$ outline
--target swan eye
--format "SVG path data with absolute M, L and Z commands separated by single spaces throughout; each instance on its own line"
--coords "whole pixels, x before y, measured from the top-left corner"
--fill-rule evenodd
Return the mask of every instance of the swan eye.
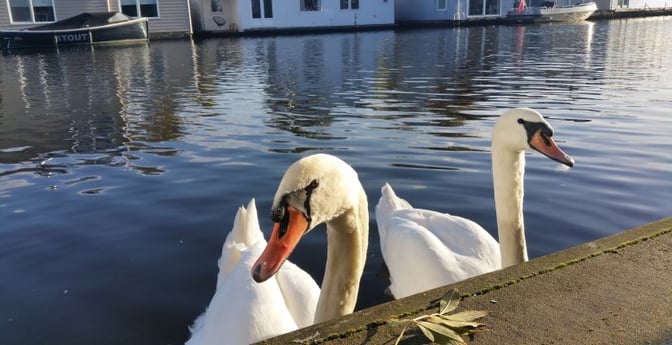
M 277 222 L 280 223 L 278 234 L 278 239 L 280 239 L 286 234 L 288 230 L 289 220 L 289 213 L 285 211 L 285 210 L 284 206 L 283 209 L 282 213 L 283 213 L 281 220 Z
M 304 189 L 309 193 L 313 191 L 311 190 L 313 190 L 319 186 L 319 182 L 316 180 L 312 180 L 311 183 Z
M 283 206 L 278 207 L 278 208 L 271 210 L 271 217 L 272 221 L 276 223 L 280 223 L 283 219 L 285 214 L 285 207 Z
M 516 121 L 520 124 L 522 124 L 526 131 L 528 136 L 528 141 L 539 131 L 544 142 L 547 146 L 551 144 L 549 138 L 553 136 L 553 132 L 551 128 L 547 127 L 549 126 L 544 123 L 540 122 L 533 122 L 527 121 L 521 118 Z

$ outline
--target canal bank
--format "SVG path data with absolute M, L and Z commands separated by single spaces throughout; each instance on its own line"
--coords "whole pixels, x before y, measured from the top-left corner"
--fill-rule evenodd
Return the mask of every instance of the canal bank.
M 456 311 L 473 310 L 486 310 L 491 313 L 480 321 L 486 324 L 487 331 L 476 334 L 468 344 L 669 344 L 672 340 L 672 229 L 672 217 L 670 217 L 508 268 L 399 300 L 362 310 L 342 318 L 300 330 L 261 342 L 268 345 L 293 344 L 393 344 L 402 329 L 399 325 L 387 321 L 394 318 L 411 318 L 437 311 L 440 298 L 453 288 L 457 288 L 464 298 Z M 401 344 L 424 344 L 428 342 L 417 329 L 408 330 Z

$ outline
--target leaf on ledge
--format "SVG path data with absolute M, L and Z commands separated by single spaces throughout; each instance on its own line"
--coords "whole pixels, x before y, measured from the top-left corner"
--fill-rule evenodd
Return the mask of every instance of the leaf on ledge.
M 433 336 L 430 340 L 439 344 L 452 345 L 466 345 L 466 344 L 460 335 L 448 327 L 430 322 L 426 321 L 418 321 L 418 325 L 421 330 L 426 329 L 429 332 L 424 331 L 423 332 L 426 336 L 428 332 Z
M 455 321 L 459 321 L 470 322 L 477 319 L 487 316 L 489 313 L 489 311 L 477 310 L 467 310 L 469 311 L 465 311 L 449 315 L 444 315 L 446 316 L 451 320 Z
M 416 325 L 428 340 L 435 343 L 443 345 L 468 345 L 462 336 L 470 336 L 485 329 L 485 325 L 474 320 L 481 318 L 489 314 L 488 311 L 469 310 L 447 315 L 447 313 L 455 310 L 460 302 L 460 294 L 455 288 L 444 295 L 440 301 L 439 306 L 439 312 L 430 314 L 422 315 L 412 319 L 391 319 L 387 321 L 393 326 L 404 324 L 403 328 L 396 340 L 395 345 L 399 344 L 404 333 L 409 326 Z
M 460 301 L 460 295 L 457 289 L 453 289 L 445 294 L 444 295 L 441 300 L 440 303 L 439 313 L 442 314 L 452 311 L 456 309 Z

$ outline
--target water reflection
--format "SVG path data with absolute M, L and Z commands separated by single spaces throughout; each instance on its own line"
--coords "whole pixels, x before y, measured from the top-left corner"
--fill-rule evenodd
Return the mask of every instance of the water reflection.
M 27 161 L 42 162 L 52 152 L 64 152 L 81 154 L 100 153 L 107 155 L 107 159 L 95 159 L 96 164 L 116 165 L 116 157 L 123 156 L 128 162 L 134 159 L 128 152 L 139 150 L 164 155 L 174 154 L 175 150 L 151 144 L 157 142 L 179 139 L 182 135 L 182 123 L 178 114 L 180 103 L 174 93 L 183 88 L 182 81 L 192 79 L 191 70 L 182 68 L 189 59 L 189 52 L 173 47 L 168 44 L 151 50 L 147 45 L 116 48 L 108 47 L 63 49 L 53 52 L 5 56 L 3 63 L 3 96 L 9 99 L 21 99 L 17 102 L 6 102 L 2 104 L 3 117 L 0 132 L 0 148 L 22 147 L 26 149 L 0 155 L 0 162 L 11 164 Z M 157 173 L 157 169 L 138 168 L 140 173 Z M 81 164 L 89 164 L 90 160 L 83 160 Z M 133 168 L 133 163 L 124 165 Z M 40 166 L 38 170 L 43 170 L 46 166 Z
M 175 150 L 151 145 L 156 142 L 178 140 L 188 133 L 181 113 L 221 116 L 235 110 L 235 104 L 261 104 L 255 111 L 272 114 L 264 121 L 268 127 L 309 139 L 344 140 L 348 138 L 330 131 L 335 119 L 342 116 L 400 118 L 399 128 L 413 131 L 423 126 L 438 128 L 461 127 L 467 121 L 480 118 L 481 114 L 472 111 L 475 103 L 501 96 L 491 90 L 495 83 L 510 83 L 511 91 L 506 97 L 510 100 L 533 96 L 539 90 L 561 88 L 570 95 L 578 90 L 577 77 L 590 62 L 593 23 L 573 25 L 540 26 L 484 27 L 425 31 L 419 41 L 416 32 L 383 32 L 341 35 L 336 39 L 330 36 L 280 37 L 271 40 L 249 39 L 210 40 L 189 44 L 186 50 L 182 42 L 165 42 L 151 46 L 77 48 L 41 53 L 8 56 L 3 64 L 3 98 L 22 101 L 1 103 L 4 116 L 0 148 L 31 146 L 17 154 L 0 156 L 3 162 L 22 162 L 48 152 L 63 151 L 80 153 L 145 151 L 168 155 L 175 154 Z M 459 131 L 432 131 L 436 136 L 454 136 L 467 135 Z M 570 51 L 558 57 L 556 46 L 567 46 Z M 508 62 L 512 53 L 516 58 L 516 69 L 511 69 Z

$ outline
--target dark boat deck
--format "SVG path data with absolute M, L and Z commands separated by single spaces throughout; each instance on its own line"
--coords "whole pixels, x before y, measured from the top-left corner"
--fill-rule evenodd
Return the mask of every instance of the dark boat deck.
M 31 31 L 46 31 L 69 30 L 76 29 L 97 27 L 124 21 L 132 20 L 133 19 L 121 13 L 107 12 L 90 13 L 86 12 L 57 22 L 33 27 L 25 29 Z
M 63 45 L 89 45 L 107 43 L 144 41 L 148 40 L 148 18 L 131 18 L 121 13 L 111 12 L 101 12 L 99 13 L 84 13 L 56 22 L 20 30 L 14 30 L 0 31 L 0 44 L 3 51 L 18 48 L 42 48 L 55 47 Z

